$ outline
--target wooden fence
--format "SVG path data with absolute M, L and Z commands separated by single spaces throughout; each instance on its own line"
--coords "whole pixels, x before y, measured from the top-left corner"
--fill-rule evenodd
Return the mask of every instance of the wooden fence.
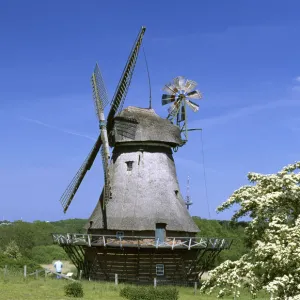
M 52 274 L 59 276 L 62 278 L 73 281 L 77 281 L 69 276 L 59 273 L 57 273 L 51 270 L 46 268 L 42 268 L 34 271 L 35 272 L 29 273 L 27 271 L 27 266 L 25 265 L 23 269 L 23 277 L 26 278 L 32 276 L 36 278 L 37 279 L 42 276 L 44 276 L 46 279 L 49 273 Z M 3 273 L 5 279 L 8 276 L 9 272 L 8 266 L 6 264 L 3 270 L 4 274 Z

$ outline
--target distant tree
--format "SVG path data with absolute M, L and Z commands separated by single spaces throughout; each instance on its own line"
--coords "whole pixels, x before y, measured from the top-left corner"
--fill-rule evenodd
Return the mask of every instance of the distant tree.
M 238 297 L 240 288 L 247 286 L 254 297 L 259 289 L 263 289 L 270 293 L 273 300 L 294 299 L 300 299 L 300 184 L 300 162 L 285 167 L 276 174 L 265 175 L 254 173 L 249 173 L 248 178 L 251 184 L 243 187 L 234 192 L 232 196 L 217 209 L 222 212 L 237 203 L 240 207 L 232 217 L 233 222 L 244 216 L 249 216 L 251 219 L 245 231 L 251 250 L 236 261 L 226 261 L 210 272 L 210 278 L 203 283 L 201 290 L 211 292 L 215 287 L 220 288 L 219 296 L 231 293 Z
M 222 251 L 220 255 L 208 266 L 208 269 L 212 269 L 221 263 L 227 260 L 236 260 L 240 258 L 244 254 L 250 250 L 246 247 L 245 238 L 245 234 L 244 229 L 245 227 L 244 222 L 235 222 L 212 220 L 202 219 L 198 217 L 193 217 L 193 219 L 199 228 L 201 232 L 197 236 L 205 237 L 209 237 L 226 238 L 233 239 L 233 243 L 230 250 L 226 250 Z
M 84 219 L 69 219 L 55 222 L 46 222 L 38 220 L 31 223 L 22 221 L 21 220 L 13 222 L 9 226 L 5 225 L 0 225 L 0 268 L 7 265 L 11 268 L 21 269 L 25 265 L 27 265 L 28 270 L 36 270 L 39 263 L 51 263 L 53 258 L 68 259 L 67 255 L 63 249 L 57 245 L 53 245 L 53 241 L 51 233 L 81 233 L 85 232 L 84 226 L 88 221 Z M 17 249 L 11 242 L 12 240 L 18 246 L 18 251 L 12 251 Z M 18 259 L 13 259 L 14 257 Z
M 10 224 L 11 222 L 7 220 L 2 220 L 1 222 L 0 220 L 0 224 L 4 223 L 5 224 Z
M 37 263 L 46 264 L 53 263 L 51 262 L 56 259 L 65 260 L 69 260 L 68 256 L 62 247 L 60 247 L 57 245 L 49 245 L 45 246 L 38 246 L 33 248 L 31 254 L 31 259 Z
M 5 251 L 2 253 L 6 256 L 12 259 L 17 260 L 21 258 L 22 256 L 20 252 L 20 250 L 17 244 L 13 239 L 6 247 Z

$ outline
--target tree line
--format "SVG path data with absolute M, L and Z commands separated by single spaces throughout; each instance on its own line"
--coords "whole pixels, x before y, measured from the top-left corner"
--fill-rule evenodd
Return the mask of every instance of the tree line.
M 52 233 L 84 233 L 85 231 L 83 227 L 87 221 L 86 219 L 70 219 L 54 222 L 35 221 L 31 223 L 20 221 L 11 222 L 7 221 L 0 222 L 0 268 L 6 266 L 21 268 L 26 264 L 31 269 L 36 269 L 39 264 L 50 264 L 54 259 L 68 260 L 68 257 L 61 247 L 53 244 Z M 211 237 L 216 237 L 233 238 L 234 242 L 230 250 L 223 251 L 211 267 L 215 266 L 228 259 L 235 260 L 248 251 L 243 240 L 245 226 L 244 222 L 240 222 L 233 224 L 228 221 L 208 220 L 197 217 L 192 217 L 201 231 L 198 236 Z

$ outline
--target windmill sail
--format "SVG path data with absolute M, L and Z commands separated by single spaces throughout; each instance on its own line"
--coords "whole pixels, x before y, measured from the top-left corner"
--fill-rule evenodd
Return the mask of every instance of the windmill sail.
M 131 80 L 137 59 L 138 55 L 142 42 L 142 41 L 146 28 L 142 27 L 140 32 L 136 40 L 124 69 L 111 103 L 111 109 L 108 116 L 108 122 L 107 126 L 110 131 L 112 125 L 112 121 L 116 113 L 122 109 L 128 90 Z
M 108 104 L 109 102 L 107 93 L 103 78 L 99 67 L 97 62 L 91 79 L 93 92 L 93 98 L 95 103 L 95 107 L 98 118 L 100 118 L 100 114 Z
M 75 195 L 75 194 L 79 187 L 86 173 L 91 167 L 92 166 L 95 159 L 100 148 L 102 143 L 101 139 L 101 135 L 100 134 L 91 151 L 77 172 L 63 194 L 60 199 L 60 203 L 62 204 L 64 213 L 66 212 Z
M 113 124 L 113 120 L 118 110 L 122 108 L 124 102 L 126 97 L 133 73 L 142 41 L 146 28 L 142 27 L 140 31 L 132 49 L 128 60 L 126 64 L 122 75 L 111 102 L 111 107 L 108 115 L 107 122 L 107 130 L 109 134 L 112 129 Z M 82 165 L 63 194 L 60 200 L 65 213 L 66 212 L 76 193 L 87 171 L 91 168 L 98 153 L 102 144 L 102 138 L 103 134 L 100 134 L 95 144 L 87 158 Z M 101 95 L 102 91 L 104 94 L 105 87 L 102 78 L 103 77 L 99 77 L 98 83 L 100 98 L 103 97 L 103 104 L 105 101 L 105 96 Z M 95 99 L 96 111 L 98 115 L 98 113 L 97 102 Z M 102 76 L 96 72 L 95 76 Z M 103 89 L 101 87 L 103 83 Z
M 195 103 L 190 100 L 186 100 L 187 105 L 195 112 L 197 112 L 199 109 L 199 105 Z
M 197 85 L 197 82 L 196 82 L 192 80 L 186 80 L 186 82 L 184 88 L 185 92 L 188 93 L 192 91 Z
M 167 103 L 174 102 L 176 98 L 176 97 L 175 95 L 171 95 L 163 94 L 162 97 L 162 105 L 169 104 Z
M 201 99 L 202 97 L 202 95 L 200 91 L 198 90 L 194 90 L 194 91 L 187 93 L 187 97 L 189 98 L 196 99 Z
M 94 71 L 92 75 L 91 80 L 93 91 L 93 96 L 96 108 L 97 115 L 99 120 L 102 144 L 102 148 L 101 150 L 103 166 L 104 174 L 104 199 L 103 203 L 105 208 L 105 206 L 109 200 L 110 196 L 110 183 L 109 168 L 108 168 L 110 156 L 108 139 L 106 126 L 104 114 L 104 108 L 108 103 L 108 99 L 107 94 L 104 83 L 98 64 L 96 64 Z
M 174 84 L 177 88 L 178 90 L 182 90 L 184 87 L 185 80 L 183 76 L 179 76 L 177 77 L 173 80 Z

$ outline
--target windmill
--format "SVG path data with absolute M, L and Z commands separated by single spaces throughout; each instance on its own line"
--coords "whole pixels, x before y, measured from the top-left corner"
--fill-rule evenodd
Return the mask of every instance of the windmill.
M 175 124 L 180 127 L 181 132 L 183 135 L 183 142 L 186 142 L 188 139 L 188 132 L 189 130 L 187 126 L 187 115 L 186 110 L 187 106 L 195 112 L 199 111 L 199 105 L 192 101 L 191 99 L 198 100 L 202 98 L 201 92 L 199 90 L 195 90 L 197 83 L 192 80 L 186 79 L 182 76 L 179 76 L 175 78 L 174 77 L 173 81 L 165 85 L 162 90 L 167 93 L 162 95 L 162 105 L 171 104 L 168 110 L 168 119 L 172 121 Z
M 133 47 L 114 95 L 106 121 L 104 110 L 108 103 L 108 98 L 103 79 L 97 63 L 91 78 L 94 101 L 100 129 L 100 134 L 90 153 L 60 199 L 64 212 L 66 212 L 87 171 L 91 168 L 97 154 L 101 150 L 104 176 L 103 190 L 85 227 L 86 234 L 53 234 L 54 242 L 62 246 L 78 270 L 83 270 L 82 276 L 94 280 L 113 280 L 117 273 L 119 280 L 129 282 L 153 282 L 154 278 L 170 282 L 180 281 L 193 283 L 198 279 L 200 258 L 205 257 L 205 261 L 200 261 L 204 271 L 211 259 L 221 250 L 229 247 L 230 243 L 223 239 L 197 238 L 199 229 L 187 210 L 185 202 L 180 192 L 172 150 L 182 145 L 182 129 L 168 119 L 160 117 L 152 108 L 142 108 L 131 106 L 122 109 L 134 70 L 145 29 L 143 26 Z M 187 105 L 196 108 L 188 98 L 199 96 L 199 91 L 192 91 L 193 81 L 182 81 L 179 77 L 176 83 L 178 92 L 173 101 L 179 107 Z M 178 114 L 171 110 L 169 117 Z M 185 111 L 180 118 L 186 120 Z M 186 92 L 179 94 L 179 87 Z
M 87 172 L 91 168 L 98 153 L 101 147 L 102 158 L 105 182 L 104 187 L 104 195 L 103 208 L 105 211 L 105 207 L 110 197 L 110 193 L 109 172 L 108 167 L 110 155 L 109 152 L 108 137 L 111 133 L 112 128 L 115 115 L 122 109 L 130 84 L 133 73 L 138 56 L 139 51 L 146 28 L 142 27 L 135 42 L 113 97 L 111 101 L 111 107 L 107 119 L 107 123 L 105 123 L 104 113 L 104 109 L 108 102 L 108 97 L 102 76 L 97 63 L 96 65 L 91 79 L 93 90 L 93 95 L 96 111 L 99 121 L 100 133 L 95 144 L 87 157 L 61 197 L 60 201 L 63 207 L 64 214 L 67 211 L 83 179 Z

